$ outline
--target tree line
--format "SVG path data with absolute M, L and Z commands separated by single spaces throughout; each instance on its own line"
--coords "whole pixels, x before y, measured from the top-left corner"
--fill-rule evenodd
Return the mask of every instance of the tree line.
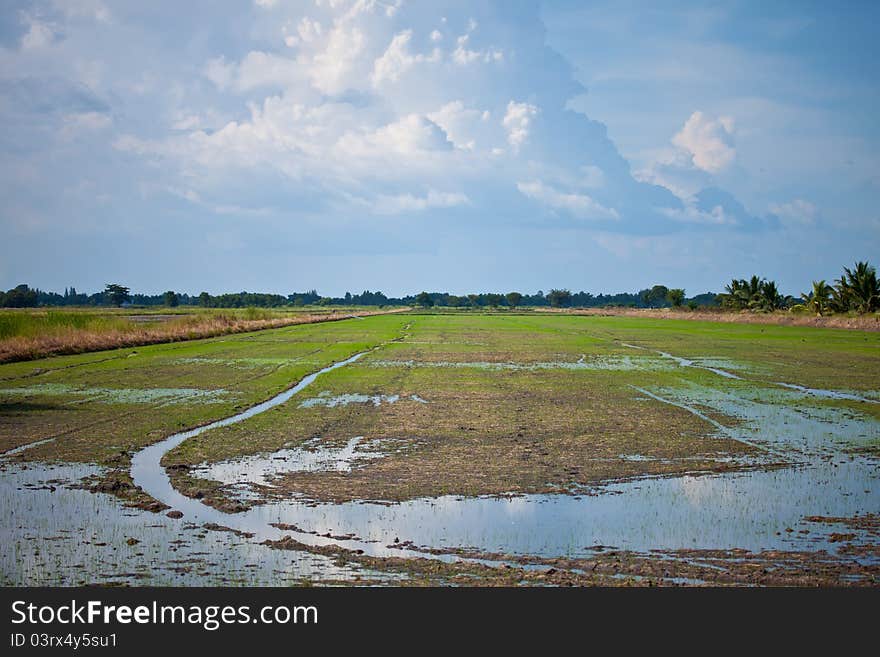
M 677 308 L 686 305 L 690 308 L 715 307 L 731 310 L 773 311 L 783 309 L 824 314 L 831 312 L 872 312 L 880 310 L 880 285 L 875 268 L 867 262 L 857 262 L 853 268 L 844 267 L 842 276 L 830 285 L 823 280 L 812 282 L 812 289 L 796 297 L 783 295 L 774 281 L 755 275 L 747 279 L 733 279 L 720 294 L 709 292 L 687 297 L 684 289 L 657 285 L 632 293 L 603 294 L 557 289 L 529 294 L 513 291 L 505 294 L 490 292 L 456 295 L 445 292 L 427 292 L 399 297 L 388 297 L 380 291 L 373 292 L 366 290 L 359 294 L 346 293 L 341 297 L 322 296 L 315 289 L 283 295 L 279 294 L 243 292 L 212 295 L 205 291 L 196 296 L 171 290 L 156 295 L 132 294 L 129 288 L 118 283 L 108 283 L 103 291 L 90 294 L 78 293 L 74 287 L 66 288 L 63 294 L 42 291 L 23 284 L 0 294 L 0 307 L 81 306 L 199 306 L 207 308 L 330 306 L 392 306 L 411 305 L 454 308 L 587 307 Z

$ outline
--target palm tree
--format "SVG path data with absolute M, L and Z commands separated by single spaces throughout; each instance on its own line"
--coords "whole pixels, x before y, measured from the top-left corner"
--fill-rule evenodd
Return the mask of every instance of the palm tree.
M 749 281 L 743 281 L 744 285 L 740 293 L 746 306 L 750 308 L 764 308 L 763 292 L 763 288 L 765 284 L 765 280 L 754 274 Z
M 812 281 L 812 291 L 808 294 L 804 292 L 801 296 L 808 308 L 820 316 L 830 308 L 832 301 L 831 296 L 834 289 L 826 284 L 825 280 Z
M 743 279 L 732 279 L 731 283 L 725 287 L 726 293 L 719 295 L 721 304 L 724 307 L 734 309 L 742 309 L 747 302 L 744 304 L 744 296 L 746 296 L 745 288 L 748 286 L 748 282 Z
M 844 266 L 844 274 L 836 283 L 837 298 L 839 303 L 849 309 L 855 310 L 860 313 L 865 313 L 880 309 L 880 287 L 875 268 L 867 262 L 857 262 L 852 270 Z
M 770 311 L 781 308 L 786 301 L 777 288 L 775 281 L 761 281 L 759 285 L 759 291 L 753 302 L 755 306 L 763 310 Z

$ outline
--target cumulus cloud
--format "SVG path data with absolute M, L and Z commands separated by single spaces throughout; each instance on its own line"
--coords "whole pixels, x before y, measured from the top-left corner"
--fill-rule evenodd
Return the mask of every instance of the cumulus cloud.
M 658 155 L 657 159 L 643 168 L 634 171 L 634 177 L 640 181 L 664 187 L 681 199 L 686 201 L 692 198 L 702 189 L 710 185 L 713 177 L 707 172 L 694 166 L 688 154 L 676 150 L 669 152 L 663 152 Z
M 440 49 L 435 49 L 428 55 L 411 53 L 408 47 L 413 35 L 412 30 L 406 30 L 395 35 L 385 52 L 374 63 L 371 79 L 374 86 L 380 86 L 384 81 L 397 82 L 401 76 L 418 63 L 440 61 Z
M 302 186 L 332 209 L 354 204 L 380 215 L 456 206 L 486 218 L 482 203 L 491 203 L 493 212 L 529 221 L 527 206 L 514 200 L 522 195 L 553 212 L 591 221 L 605 220 L 632 232 L 639 226 L 657 231 L 705 212 L 709 226 L 713 215 L 693 200 L 701 187 L 687 189 L 690 206 L 683 207 L 673 195 L 634 176 L 601 125 L 567 109 L 570 89 L 556 81 L 570 74 L 558 57 L 535 38 L 538 17 L 493 17 L 486 30 L 462 10 L 425 8 L 416 20 L 411 12 L 385 11 L 387 5 L 369 0 L 346 2 L 327 0 L 293 8 L 279 2 L 262 29 L 274 30 L 276 39 L 262 38 L 260 49 L 246 50 L 237 59 L 222 51 L 205 59 L 203 73 L 225 104 L 223 110 L 188 103 L 169 113 L 169 132 L 165 137 L 123 133 L 113 141 L 116 148 L 149 160 L 163 159 L 198 186 L 201 177 L 210 182 L 276 172 L 291 181 L 291 195 Z M 685 169 L 709 176 L 697 166 L 716 151 L 700 144 L 714 134 L 704 123 L 733 129 L 724 119 L 708 120 L 697 112 L 676 137 L 675 152 Z M 443 197 L 443 189 L 481 189 L 480 197 Z M 518 57 L 532 62 L 532 68 L 508 66 Z M 420 196 L 409 191 L 415 188 L 433 190 Z M 374 187 L 383 190 L 379 197 L 367 191 Z M 660 209 L 684 212 L 681 218 Z
M 484 136 L 486 123 L 491 117 L 491 111 L 467 108 L 460 99 L 446 104 L 436 111 L 428 114 L 429 118 L 444 130 L 450 141 L 458 148 L 468 150 L 475 150 L 478 141 Z
M 710 173 L 717 173 L 728 167 L 734 160 L 736 151 L 732 143 L 734 128 L 733 120 L 729 117 L 722 116 L 715 119 L 710 118 L 699 111 L 695 111 L 687 120 L 682 128 L 672 139 L 673 144 L 689 155 L 695 167 Z
M 605 207 L 586 194 L 578 193 L 565 193 L 538 180 L 534 181 L 517 183 L 518 190 L 524 195 L 557 210 L 563 210 L 581 219 L 594 220 L 617 220 L 621 217 L 615 209 Z
M 361 61 L 361 54 L 364 49 L 366 40 L 365 35 L 359 28 L 341 24 L 336 26 L 330 31 L 325 47 L 314 55 L 308 70 L 308 74 L 314 86 L 321 91 L 330 94 L 340 93 L 348 87 L 357 64 Z
M 401 155 L 414 155 L 426 152 L 451 150 L 453 145 L 441 127 L 426 117 L 415 114 L 411 114 L 365 135 L 346 134 L 337 145 L 349 155 L 355 155 L 363 157 L 375 156 L 384 153 L 395 153 Z
M 533 118 L 538 114 L 539 110 L 537 106 L 527 103 L 519 103 L 512 100 L 508 103 L 502 123 L 507 132 L 509 144 L 517 151 L 525 143 L 529 136 L 530 126 Z

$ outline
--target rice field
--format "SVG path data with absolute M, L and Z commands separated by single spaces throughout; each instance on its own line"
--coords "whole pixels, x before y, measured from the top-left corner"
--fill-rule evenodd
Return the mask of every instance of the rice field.
M 715 584 L 875 585 L 880 571 L 880 332 L 639 317 L 580 316 L 551 313 L 431 313 L 405 312 L 0 364 L 0 463 L 7 485 L 0 528 L 19 559 L 3 561 L 0 579 L 6 583 L 66 582 L 60 529 L 74 533 L 76 522 L 55 515 L 61 509 L 84 509 L 79 522 L 97 524 L 94 534 L 151 545 L 127 551 L 133 567 L 121 570 L 104 539 L 78 548 L 78 559 L 92 583 L 153 581 L 208 584 L 222 581 L 226 556 L 241 584 L 398 584 Z M 163 526 L 176 522 L 191 562 L 176 575 L 149 565 L 168 561 Z

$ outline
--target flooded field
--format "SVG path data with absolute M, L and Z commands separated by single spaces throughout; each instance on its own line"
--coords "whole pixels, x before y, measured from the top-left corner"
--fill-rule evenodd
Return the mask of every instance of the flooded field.
M 850 331 L 665 322 L 624 318 L 412 315 L 280 329 L 222 339 L 141 349 L 135 358 L 70 357 L 0 367 L 0 436 L 8 447 L 3 458 L 1 531 L 7 546 L 0 573 L 4 584 L 146 583 L 195 584 L 379 583 L 622 584 L 876 584 L 880 573 L 880 336 Z

